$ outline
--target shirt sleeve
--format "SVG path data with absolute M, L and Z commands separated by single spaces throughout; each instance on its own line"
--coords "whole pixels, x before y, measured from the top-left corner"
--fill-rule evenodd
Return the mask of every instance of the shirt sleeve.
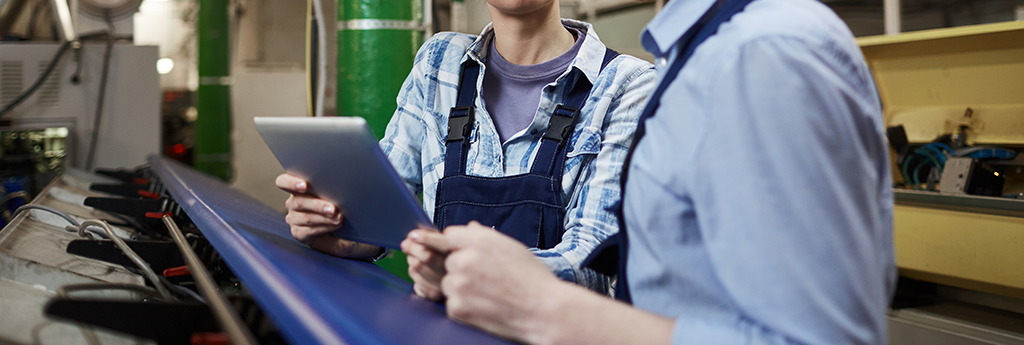
M 705 127 L 685 180 L 713 270 L 741 317 L 717 320 L 690 314 L 676 316 L 673 344 L 801 344 L 860 344 L 883 343 L 891 264 L 891 202 L 886 193 L 889 189 L 887 149 L 882 134 L 880 110 L 867 67 L 851 48 L 836 48 L 835 42 L 809 42 L 803 38 L 776 37 L 753 40 L 740 45 L 736 54 L 724 54 L 718 71 L 711 71 Z
M 397 97 L 397 108 L 386 128 L 384 136 L 379 143 L 383 151 L 409 189 L 416 195 L 423 193 L 422 164 L 423 144 L 427 138 L 427 126 L 424 118 L 429 112 L 429 107 L 424 91 L 423 76 L 431 70 L 427 58 L 436 45 L 444 42 L 436 36 L 427 41 L 417 53 L 412 70 L 404 81 Z
M 609 278 L 590 269 L 583 269 L 580 265 L 599 243 L 619 230 L 618 218 L 607 210 L 611 205 L 619 201 L 621 196 L 620 176 L 624 160 L 629 148 L 638 119 L 655 85 L 656 74 L 651 65 L 632 58 L 626 63 L 608 66 L 626 70 L 626 64 L 632 65 L 609 89 L 613 92 L 609 98 L 600 100 L 595 111 L 606 111 L 601 129 L 601 146 L 596 156 L 582 163 L 566 210 L 565 231 L 559 244 L 549 250 L 531 249 L 559 278 L 578 284 L 601 293 L 607 293 Z

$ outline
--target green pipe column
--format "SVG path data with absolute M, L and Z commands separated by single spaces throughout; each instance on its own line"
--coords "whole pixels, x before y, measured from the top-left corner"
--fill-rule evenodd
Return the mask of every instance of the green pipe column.
M 386 126 L 396 108 L 396 98 L 404 80 L 411 70 L 415 54 L 423 40 L 421 28 L 422 12 L 421 0 L 340 0 L 338 7 L 337 27 L 338 35 L 337 88 L 338 92 L 336 109 L 339 116 L 359 116 L 365 118 L 378 139 L 383 136 Z M 398 251 L 393 251 L 391 255 L 377 262 L 378 265 L 403 278 L 410 281 L 405 255 Z
M 228 0 L 200 0 L 198 19 L 198 63 L 199 83 L 196 106 L 198 114 L 195 124 L 196 137 L 195 150 L 195 168 L 227 181 L 231 178 L 231 132 L 229 49 L 229 27 Z

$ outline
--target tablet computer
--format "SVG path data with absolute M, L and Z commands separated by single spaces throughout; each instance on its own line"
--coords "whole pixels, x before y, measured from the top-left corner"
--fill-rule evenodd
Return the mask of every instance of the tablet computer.
M 397 249 L 409 231 L 418 228 L 434 228 L 433 224 L 416 198 L 407 187 L 380 148 L 376 139 L 363 118 L 357 117 L 255 117 L 254 122 L 258 131 L 286 172 L 309 181 L 310 192 L 337 205 L 344 215 L 341 228 L 333 233 L 335 237 Z

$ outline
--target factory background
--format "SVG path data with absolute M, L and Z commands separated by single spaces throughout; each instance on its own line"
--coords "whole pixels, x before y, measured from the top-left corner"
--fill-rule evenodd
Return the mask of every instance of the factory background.
M 102 168 L 131 170 L 150 164 L 148 155 L 156 153 L 222 179 L 229 187 L 281 212 L 288 195 L 272 185 L 283 170 L 253 125 L 254 116 L 365 116 L 379 138 L 395 104 L 398 87 L 408 72 L 417 47 L 434 32 L 451 31 L 478 34 L 490 21 L 484 0 L 352 0 L 326 1 L 272 0 L 141 0 L 105 1 L 0 0 L 0 106 L 18 104 L 0 115 L 0 176 L 3 180 L 3 223 L 17 223 L 11 212 L 64 173 L 83 174 Z M 1015 155 L 1024 145 L 1024 83 L 1024 0 L 822 0 L 848 24 L 873 67 L 885 107 L 897 194 L 896 243 L 905 297 L 897 307 L 912 311 L 890 314 L 892 344 L 1024 344 L 1024 218 L 1023 161 Z M 639 34 L 665 0 L 561 0 L 561 16 L 591 22 L 604 43 L 615 50 L 654 62 L 639 44 Z M 383 265 L 401 277 L 403 258 L 392 256 Z M 64 4 L 74 27 L 63 28 L 60 5 Z M 75 43 L 61 44 L 68 29 L 81 38 Z M 17 98 L 39 80 L 38 90 L 22 101 Z M 0 247 L 0 259 L 18 256 Z M 0 325 L 0 343 L 12 337 Z M 6 296 L 0 284 L 0 308 Z M 936 300 L 950 303 L 933 309 Z M 0 244 L 10 235 L 0 232 Z
M 232 129 L 233 167 L 233 185 L 254 195 L 257 199 L 283 210 L 284 193 L 264 187 L 282 170 L 259 138 L 249 119 L 256 116 L 299 116 L 305 114 L 305 6 L 303 1 L 232 1 L 231 27 L 232 123 L 239 124 Z M 160 78 L 161 91 L 195 90 L 199 83 L 195 67 L 194 24 L 196 1 L 143 1 L 136 19 L 136 44 L 152 44 L 160 46 L 160 57 L 174 60 L 176 68 Z M 642 48 L 638 38 L 643 27 L 655 15 L 658 3 L 653 1 L 615 0 L 561 1 L 563 17 L 580 19 L 592 23 L 602 40 L 612 48 L 653 62 L 653 57 Z M 1024 1 L 1009 0 L 959 1 L 918 1 L 902 1 L 902 32 L 1019 20 L 1024 18 Z M 476 35 L 490 22 L 485 3 L 481 1 L 434 0 L 433 31 L 459 31 Z M 883 1 L 853 1 L 835 0 L 824 2 L 834 9 L 858 37 L 885 34 Z M 336 115 L 336 64 L 328 63 L 324 115 Z M 325 28 L 337 28 L 336 4 L 328 0 L 324 4 Z M 327 61 L 337 62 L 337 44 L 328 44 Z M 337 30 L 326 30 L 326 42 L 336 42 Z M 455 15 L 463 18 L 452 18 L 453 6 Z
M 226 100 L 230 115 L 230 146 L 230 184 L 283 211 L 284 193 L 267 187 L 281 169 L 252 126 L 251 118 L 259 116 L 304 116 L 308 113 L 306 77 L 307 3 L 302 1 L 239 0 L 213 4 L 224 7 L 222 21 L 228 33 L 216 43 L 223 46 L 230 78 L 230 98 Z M 193 123 L 199 115 L 195 102 L 195 93 L 199 88 L 197 33 L 200 1 L 162 0 L 144 0 L 132 18 L 124 18 L 118 23 L 135 38 L 130 42 L 137 46 L 157 46 L 160 74 L 156 78 L 159 83 L 161 150 L 194 161 L 197 157 L 192 154 L 195 143 Z M 592 23 L 604 42 L 612 48 L 653 62 L 653 57 L 641 47 L 638 37 L 643 27 L 655 14 L 660 2 L 625 0 L 561 1 L 562 17 L 581 19 Z M 918 1 L 902 1 L 900 15 L 900 31 L 904 32 L 1019 20 L 1024 14 L 1024 1 L 1006 0 L 960 1 Z M 457 31 L 476 34 L 490 21 L 483 1 L 438 0 L 421 4 L 412 2 L 402 5 L 417 10 L 432 4 L 430 23 L 416 30 L 424 34 L 439 31 Z M 327 43 L 322 115 L 337 115 L 338 76 L 337 65 L 339 12 L 335 2 L 327 1 L 323 3 L 324 38 Z M 834 1 L 822 1 L 835 10 L 858 37 L 885 34 L 886 20 L 883 1 Z M 12 25 L 13 36 L 24 36 L 28 24 L 17 23 Z M 2 96 L 4 100 L 12 99 L 17 87 L 8 85 Z M 102 20 L 92 19 L 94 27 L 80 31 L 103 29 Z M 26 1 L 34 9 L 46 1 Z M 426 24 L 423 12 L 415 14 L 417 20 Z M 113 103 L 123 98 L 112 92 Z M 396 75 L 404 76 L 406 72 L 396 71 Z M 22 22 L 31 16 L 23 15 Z

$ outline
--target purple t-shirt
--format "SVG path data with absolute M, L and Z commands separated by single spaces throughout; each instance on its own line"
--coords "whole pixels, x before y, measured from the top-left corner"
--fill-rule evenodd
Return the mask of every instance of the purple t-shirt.
M 551 60 L 533 65 L 516 65 L 505 60 L 497 51 L 492 40 L 486 65 L 483 83 L 483 96 L 487 110 L 490 115 L 502 142 L 529 126 L 537 113 L 543 87 L 552 82 L 568 68 L 580 49 L 584 36 L 575 29 L 568 28 L 577 38 L 573 47 L 563 54 Z

